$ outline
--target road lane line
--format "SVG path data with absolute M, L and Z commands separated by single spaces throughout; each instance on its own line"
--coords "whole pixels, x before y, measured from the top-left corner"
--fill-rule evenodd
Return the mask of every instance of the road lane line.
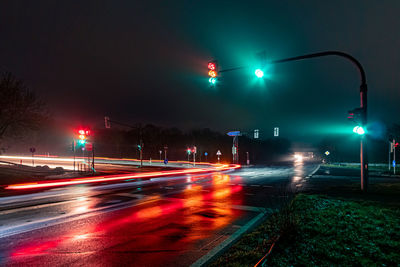
M 8 227 L 4 229 L 0 228 L 0 239 L 3 238 L 19 234 L 52 226 L 73 221 L 99 215 L 106 212 L 111 212 L 131 207 L 150 203 L 159 200 L 159 198 L 152 197 L 148 197 L 148 199 L 143 201 L 134 200 L 130 201 L 107 206 L 101 207 L 95 209 L 89 210 L 87 212 L 71 214 L 67 214 L 54 217 L 31 222 L 24 223 L 13 227 Z
M 312 173 L 307 176 L 311 176 L 310 177 L 312 176 L 318 171 L 321 165 L 319 164 L 313 171 Z
M 12 213 L 16 212 L 29 210 L 34 209 L 38 209 L 55 206 L 69 203 L 78 201 L 76 200 L 71 200 L 67 201 L 64 201 L 52 203 L 35 205 L 33 206 L 23 207 L 11 209 L 0 211 L 0 215 L 3 215 Z

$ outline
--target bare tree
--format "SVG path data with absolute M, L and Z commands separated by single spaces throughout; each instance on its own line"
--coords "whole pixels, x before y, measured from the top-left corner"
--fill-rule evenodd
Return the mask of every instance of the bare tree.
M 22 81 L 17 79 L 15 76 L 10 73 L 3 73 L 0 78 L 0 141 L 6 137 L 13 137 L 20 136 L 31 130 L 38 130 L 41 124 L 48 119 L 49 115 L 44 103 L 37 98 L 34 93 L 27 88 Z

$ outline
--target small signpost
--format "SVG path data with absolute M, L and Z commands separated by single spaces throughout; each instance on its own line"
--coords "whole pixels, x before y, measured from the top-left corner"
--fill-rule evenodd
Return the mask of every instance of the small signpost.
M 259 137 L 259 129 L 255 129 L 254 132 L 254 139 L 258 139 Z
M 396 162 L 397 161 L 393 160 L 392 165 L 394 170 L 394 174 L 396 174 Z
M 36 150 L 34 147 L 32 147 L 29 149 L 32 154 L 32 166 L 34 166 L 34 154 Z
M 239 131 L 231 131 L 226 134 L 229 136 L 233 136 L 231 137 L 236 136 L 241 136 L 241 132 Z
M 238 137 L 243 135 L 242 134 L 240 131 L 230 131 L 232 132 L 228 132 L 227 135 L 233 137 L 233 143 L 232 152 L 233 158 L 232 162 L 237 164 L 239 162 L 238 153 Z
M 193 166 L 195 166 L 196 160 L 197 147 L 195 145 L 193 148 Z
M 164 158 L 166 161 L 167 157 L 167 154 L 168 146 L 165 145 L 164 148 Z
M 169 164 L 168 163 L 168 159 L 165 159 L 164 162 L 165 165 Z
M 222 154 L 220 150 L 218 150 L 216 154 L 218 158 L 218 164 L 220 161 L 220 157 Z
M 87 151 L 92 151 L 93 149 L 93 144 L 91 143 L 87 143 L 86 142 L 85 147 Z
M 393 174 L 396 174 L 396 147 L 398 146 L 398 142 L 397 144 L 394 138 L 393 141 L 393 161 L 392 165 L 393 163 L 393 168 L 394 170 Z
M 274 137 L 278 137 L 279 135 L 279 127 L 274 127 Z

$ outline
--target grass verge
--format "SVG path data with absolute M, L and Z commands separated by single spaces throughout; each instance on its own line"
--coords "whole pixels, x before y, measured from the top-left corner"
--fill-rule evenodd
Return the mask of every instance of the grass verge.
M 278 234 L 282 234 L 272 252 L 267 258 L 265 266 L 335 266 L 339 265 L 346 266 L 400 266 L 400 211 L 398 205 L 390 205 L 378 202 L 351 200 L 321 195 L 298 194 L 286 211 L 274 214 L 252 232 L 245 236 L 212 264 L 212 266 L 253 266 L 265 255 L 271 244 L 271 240 Z M 290 223 L 286 222 L 286 226 L 282 228 L 282 223 L 289 218 Z

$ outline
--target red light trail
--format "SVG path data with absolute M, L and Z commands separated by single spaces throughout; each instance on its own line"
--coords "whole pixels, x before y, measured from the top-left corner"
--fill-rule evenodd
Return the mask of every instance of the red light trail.
M 129 174 L 112 175 L 106 176 L 86 177 L 70 179 L 60 180 L 43 181 L 32 183 L 28 183 L 16 184 L 8 185 L 5 189 L 15 190 L 28 189 L 36 189 L 52 187 L 73 185 L 82 184 L 102 182 L 110 182 L 128 179 L 134 179 L 156 177 L 161 177 L 173 175 L 194 174 L 211 172 L 218 171 L 225 171 L 230 170 L 237 169 L 241 167 L 240 165 L 214 165 L 210 168 L 199 168 L 179 170 L 164 171 L 154 172 L 141 173 L 137 174 L 133 173 Z

